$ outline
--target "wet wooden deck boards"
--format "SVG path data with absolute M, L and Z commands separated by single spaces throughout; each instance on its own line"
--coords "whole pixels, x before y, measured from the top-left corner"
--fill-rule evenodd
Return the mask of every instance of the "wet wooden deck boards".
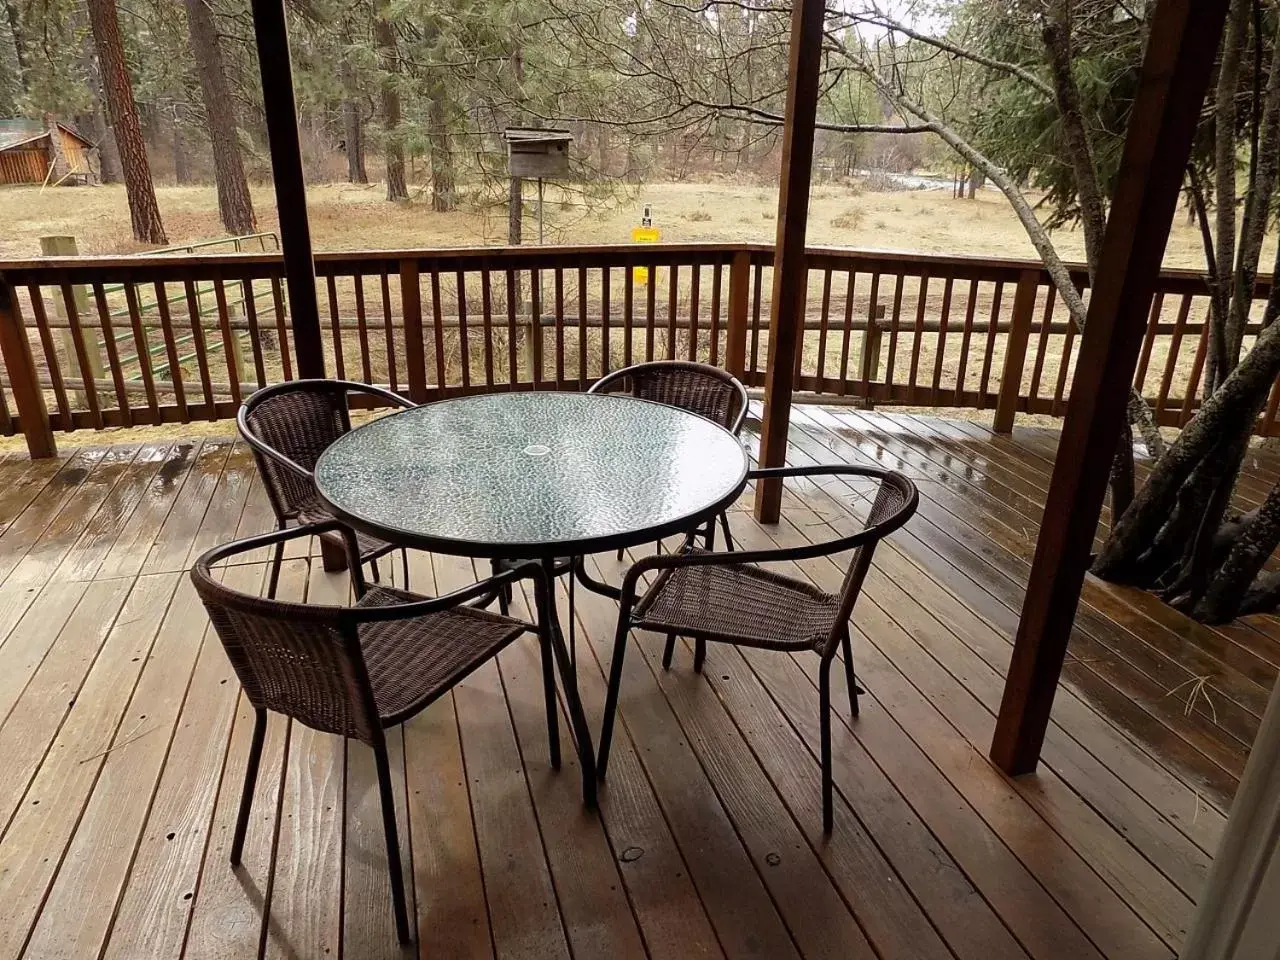
M 1171 958 L 1181 943 L 1280 658 L 1280 627 L 1267 618 L 1215 630 L 1194 625 L 1143 595 L 1090 581 L 1039 775 L 1010 783 L 985 760 L 1054 452 L 1053 432 L 1022 428 L 998 438 L 976 422 L 800 407 L 791 434 L 790 461 L 878 462 L 904 469 L 922 489 L 920 514 L 880 549 L 855 616 L 855 661 L 868 694 L 855 721 L 836 670 L 836 831 L 820 833 L 816 659 L 712 647 L 702 677 L 683 648 L 671 673 L 660 670 L 660 639 L 642 634 L 625 666 L 621 721 L 599 816 L 583 811 L 569 740 L 561 773 L 548 770 L 537 649 L 519 643 L 391 738 L 421 955 L 436 957 L 1025 958 Z M 55 462 L 0 461 L 0 958 L 397 957 L 371 760 L 364 748 L 272 719 L 242 871 L 226 862 L 253 718 L 183 572 L 207 545 L 273 525 L 247 449 L 226 439 L 74 450 Z M 802 543 L 849 529 L 867 509 L 865 483 L 835 479 L 789 485 L 782 524 L 763 529 L 742 508 L 732 516 L 736 536 L 750 546 Z M 579 590 L 580 681 L 593 732 L 598 731 L 616 607 Z M 286 564 L 282 596 L 342 597 L 346 582 L 299 553 Z M 446 589 L 474 575 L 465 561 L 415 554 L 411 579 L 418 590 Z M 1256 501 L 1276 473 L 1275 457 L 1257 457 L 1240 495 Z M 839 582 L 838 563 L 819 559 L 790 569 L 823 585 Z M 245 589 L 262 583 L 263 565 L 250 562 L 226 573 Z M 600 555 L 597 571 L 616 579 L 624 567 Z

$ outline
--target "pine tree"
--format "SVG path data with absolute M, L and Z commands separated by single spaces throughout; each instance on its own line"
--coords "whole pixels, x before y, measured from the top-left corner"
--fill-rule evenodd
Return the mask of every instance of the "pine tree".
M 122 163 L 134 237 L 141 242 L 165 244 L 167 240 L 156 199 L 149 163 L 122 43 L 115 0 L 88 0 L 87 5 L 109 110 Z

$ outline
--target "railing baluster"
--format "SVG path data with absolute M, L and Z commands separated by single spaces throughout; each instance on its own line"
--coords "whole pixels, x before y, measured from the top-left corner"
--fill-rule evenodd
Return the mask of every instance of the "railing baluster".
M 286 319 L 283 290 L 279 277 L 271 277 L 273 303 L 282 368 L 283 377 L 286 382 L 293 379 L 291 351 Z
M 752 291 L 751 334 L 751 360 L 749 373 L 755 376 L 759 371 L 759 356 L 762 302 L 763 292 L 763 264 L 758 262 L 754 265 Z
M 648 281 L 646 285 L 646 344 L 645 361 L 649 362 L 655 359 L 656 290 L 657 276 L 657 266 L 652 264 L 648 268 Z
M 1074 324 L 1069 320 L 1065 335 L 1053 400 L 1051 406 L 1051 415 L 1057 416 L 1062 407 L 1064 394 L 1071 364 L 1072 350 L 1076 333 Z
M 984 347 L 982 369 L 979 388 L 979 398 L 978 409 L 986 409 L 990 383 L 990 377 L 998 332 L 1000 311 L 1004 285 L 1004 281 L 997 281 L 994 288 L 991 311 L 988 324 L 987 338 Z
M 364 382 L 371 383 L 375 381 L 372 364 L 370 343 L 368 333 L 366 310 L 363 285 L 363 273 L 356 271 L 352 279 L 356 312 L 358 339 L 361 350 L 361 364 Z
M 495 382 L 494 367 L 494 344 L 492 326 L 492 303 L 491 272 L 487 263 L 482 261 L 480 270 L 484 351 L 484 366 L 486 386 L 492 388 Z
M 564 377 L 564 350 L 565 346 L 564 335 L 565 318 L 564 313 L 564 294 L 563 269 L 557 266 L 554 271 L 554 312 L 555 378 L 556 389 L 563 389 Z
M 127 281 L 123 284 L 140 372 L 143 382 L 152 424 L 159 424 L 161 420 L 150 356 L 149 341 L 143 324 L 135 286 L 133 282 Z
M 688 360 L 695 362 L 698 358 L 698 342 L 699 336 L 698 317 L 700 294 L 700 265 L 696 260 L 691 266 L 690 307 Z
M 934 367 L 931 384 L 930 399 L 932 404 L 938 405 L 941 398 L 941 385 L 946 349 L 946 342 L 948 331 L 951 303 L 953 292 L 953 278 L 949 276 L 945 279 L 940 316 Z
M 832 270 L 829 266 L 823 269 L 823 281 L 819 323 L 818 350 L 816 364 L 816 373 L 817 393 L 826 393 L 825 372 L 831 294 Z
M 384 265 L 379 272 L 379 284 L 381 297 L 388 380 L 390 388 L 393 392 L 399 392 L 399 382 L 398 367 L 395 346 L 396 337 L 393 319 L 389 286 L 389 277 L 387 269 Z
M 904 289 L 905 274 L 899 273 L 896 278 L 891 320 L 889 330 L 889 343 L 886 364 L 885 383 L 889 391 L 890 398 L 892 398 L 892 391 L 901 315 L 901 305 Z
M 1172 334 L 1154 410 L 1154 418 L 1157 425 L 1162 422 L 1162 417 L 1169 395 L 1176 370 L 1183 337 L 1193 298 L 1188 294 L 1184 294 L 1179 305 Z
M 531 371 L 532 381 L 535 389 L 541 386 L 542 380 L 543 354 L 543 339 L 541 309 L 541 271 L 537 269 L 530 270 L 531 312 L 530 338 L 532 346 L 531 353 Z
M 852 328 L 855 299 L 856 275 L 855 270 L 851 267 L 848 272 L 846 282 L 844 319 L 840 361 L 840 372 L 838 388 L 838 395 L 842 396 L 846 395 L 848 383 L 848 370 L 852 346 Z
M 718 254 L 713 265 L 709 329 L 710 342 L 709 347 L 709 363 L 714 366 L 718 364 L 720 355 L 719 340 L 721 329 L 721 321 L 720 314 L 721 306 L 722 260 Z
M 464 270 L 460 267 L 456 272 L 456 288 L 459 344 L 462 384 L 463 388 L 469 388 L 471 383 L 469 340 L 465 278 Z M 438 330 L 443 333 L 443 322 L 442 318 L 438 322 Z
M 1184 393 L 1182 409 L 1178 419 L 1178 427 L 1185 426 L 1197 404 L 1197 394 L 1203 369 L 1211 324 L 1207 316 L 1201 328 L 1201 334 L 1195 354 L 1188 384 Z
M 448 371 L 446 362 L 445 341 L 446 335 L 443 323 L 443 314 L 441 302 L 441 290 L 438 263 L 433 262 L 430 274 L 432 324 L 434 357 L 436 378 L 435 383 L 439 398 L 446 396 L 448 387 Z M 423 339 L 423 331 L 419 330 L 419 339 Z M 425 343 L 423 347 L 425 365 Z
M 610 301 L 610 288 L 611 272 L 609 266 L 604 266 L 601 271 L 601 376 L 607 375 L 610 371 L 611 334 Z
M 630 367 L 633 363 L 633 334 L 635 318 L 634 313 L 634 301 L 635 267 L 629 256 L 625 270 L 624 300 L 623 367 Z
M 1050 334 L 1057 293 L 1056 287 L 1051 282 L 1047 288 L 1045 304 L 1033 367 L 1032 375 L 1028 392 L 1029 400 L 1033 402 L 1038 399 L 1042 373 Z
M 974 279 L 969 283 L 964 323 L 962 328 L 961 347 L 958 362 L 955 394 L 954 401 L 956 406 L 963 406 L 964 393 L 963 389 L 967 371 L 968 358 L 974 323 L 977 302 L 978 286 L 978 281 Z
M 879 287 L 880 275 L 879 271 L 873 271 L 871 279 L 866 329 L 861 350 L 860 367 L 862 395 L 870 407 L 872 400 L 872 386 L 878 377 L 881 351 L 881 329 L 879 323 L 881 312 L 879 304 Z
M 924 333 L 924 326 L 929 278 L 927 268 L 922 271 L 919 281 L 918 298 L 913 337 L 908 383 L 910 402 L 914 402 L 920 356 Z
M 71 410 L 67 398 L 60 361 L 53 341 L 43 298 L 43 290 L 38 284 L 32 283 L 28 288 L 33 314 L 45 359 L 46 368 L 64 431 L 69 432 L 73 429 Z
M 1039 271 L 1028 269 L 1021 272 L 1015 290 L 1010 331 L 1007 340 L 993 429 L 996 433 L 1007 433 L 1012 431 L 1021 388 L 1022 375 L 1029 338 L 1034 315 L 1039 282 Z
M 242 283 L 242 294 L 252 353 L 254 360 L 258 388 L 266 386 L 267 379 L 255 298 L 253 294 L 251 279 L 244 279 Z M 367 358 L 367 346 L 361 353 Z
M 346 379 L 345 361 L 343 347 L 343 340 L 336 288 L 336 279 L 331 273 L 326 278 L 331 327 L 336 374 L 338 379 Z
M 131 426 L 133 421 L 116 340 L 105 290 L 101 283 L 93 283 L 94 297 L 103 336 L 103 348 L 106 352 L 116 395 L 118 408 L 122 426 Z
M 679 264 L 673 261 L 669 268 L 669 289 L 667 327 L 666 358 L 670 360 L 676 358 L 678 300 L 678 284 Z
M 578 318 L 577 323 L 578 345 L 578 379 L 580 388 L 585 388 L 588 379 L 587 360 L 587 271 L 585 266 L 579 266 L 577 273 L 578 299 Z
M 197 367 L 209 421 L 217 420 L 216 403 L 209 363 L 209 352 L 204 330 L 203 317 L 195 284 L 192 280 L 185 280 L 184 289 L 192 340 L 196 353 Z
M 517 349 L 517 343 L 518 333 L 517 329 L 518 285 L 515 271 L 508 267 L 505 271 L 507 318 L 507 341 L 509 385 L 513 388 L 519 381 L 519 369 Z
M 1144 339 L 1134 377 L 1134 386 L 1140 396 L 1143 392 L 1147 371 L 1161 315 L 1163 310 L 1164 296 L 1163 292 L 1157 292 L 1154 296 Z
M 222 338 L 225 363 L 232 399 L 238 403 L 243 401 L 241 381 L 243 369 L 238 341 L 231 326 L 230 316 L 223 278 L 220 272 L 214 281 L 215 301 Z M 343 376 L 339 362 L 339 378 Z
M 162 335 L 168 360 L 168 378 L 173 384 L 175 402 L 178 408 L 181 422 L 186 423 L 190 421 L 189 409 L 185 395 L 185 389 L 175 335 L 171 320 L 171 315 L 164 284 L 156 281 L 154 288 Z
M 81 323 L 76 295 L 70 283 L 64 282 L 61 286 L 63 305 L 70 331 L 74 355 L 80 371 L 83 388 L 82 393 L 95 427 L 101 429 L 104 425 L 97 392 L 96 379 L 99 372 L 100 362 L 95 366 L 92 362 Z M 97 355 L 95 343 L 93 355 Z

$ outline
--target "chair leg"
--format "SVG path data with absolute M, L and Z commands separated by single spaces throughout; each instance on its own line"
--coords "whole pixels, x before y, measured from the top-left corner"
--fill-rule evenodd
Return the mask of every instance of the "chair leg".
M 701 638 L 695 638 L 694 669 L 696 673 L 701 673 L 706 655 L 706 641 Z
M 705 549 L 710 552 L 715 550 L 716 520 L 713 518 L 708 521 L 704 531 L 704 539 Z
M 727 550 L 731 551 L 735 551 L 735 545 L 731 533 L 727 511 L 720 513 L 720 520 Z
M 628 610 L 620 610 L 610 669 L 609 683 L 604 710 L 596 768 L 597 778 L 603 782 L 607 767 L 620 690 L 626 644 L 630 627 Z M 669 642 L 674 643 L 674 637 Z
M 499 612 L 504 616 L 508 616 L 513 596 L 510 585 L 499 587 L 497 591 L 497 597 L 499 605 Z M 491 559 L 491 575 L 496 576 L 502 572 L 501 569 L 500 561 L 496 559 Z M 485 599 L 485 606 L 492 602 L 492 598 Z
M 855 673 L 852 662 L 852 652 L 850 635 L 847 628 L 841 640 L 846 676 L 846 680 L 850 702 L 851 715 L 855 717 L 859 715 L 859 696 L 863 691 L 857 686 Z
M 824 833 L 831 833 L 833 826 L 833 795 L 830 716 L 830 659 L 823 659 L 820 670 L 820 717 L 822 784 L 823 827 Z
M 543 675 L 544 692 L 547 721 L 551 767 L 555 770 L 560 770 L 561 760 L 558 724 L 558 707 L 551 638 L 545 630 L 540 630 L 538 635 L 540 645 Z
M 380 573 L 378 563 L 376 559 L 374 559 L 369 561 L 372 575 L 372 579 L 374 583 L 380 583 Z
M 407 592 L 410 588 L 409 573 L 409 565 L 407 549 L 402 549 L 403 575 L 403 587 Z
M 618 562 L 621 562 L 624 558 L 625 549 L 620 547 L 617 551 L 617 555 L 616 558 Z
M 267 715 L 265 709 L 256 709 L 255 714 L 255 725 L 253 731 L 240 804 L 230 854 L 230 862 L 234 867 L 240 864 L 260 763 L 266 729 Z
M 398 939 L 401 944 L 409 944 L 411 940 L 407 911 L 392 782 L 385 743 L 378 743 L 374 748 L 382 811 L 394 913 Z
M 665 645 L 662 659 L 662 663 L 664 670 L 669 670 L 672 662 L 677 636 L 675 633 L 668 633 Z
M 267 599 L 274 599 L 276 595 L 282 565 L 285 543 L 280 541 L 274 547 L 267 592 Z

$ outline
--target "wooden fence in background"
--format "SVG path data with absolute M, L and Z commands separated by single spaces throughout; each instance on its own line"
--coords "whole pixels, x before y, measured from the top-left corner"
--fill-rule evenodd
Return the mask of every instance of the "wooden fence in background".
M 581 389 L 611 369 L 648 359 L 689 358 L 724 366 L 755 388 L 765 383 L 773 250 L 765 245 L 669 244 L 646 246 L 533 247 L 328 253 L 316 256 L 320 328 L 304 329 L 292 324 L 279 254 L 175 255 L 0 262 L 0 341 L 4 362 L 0 434 L 25 433 L 33 450 L 52 449 L 55 431 L 232 418 L 242 398 L 259 387 L 294 376 L 299 341 L 323 352 L 328 375 L 384 384 L 421 403 L 444 396 L 512 389 Z M 1010 430 L 1016 413 L 1064 414 L 1079 339 L 1039 262 L 833 249 L 809 250 L 809 293 L 797 382 L 809 400 L 992 410 L 998 430 Z M 1182 425 L 1198 408 L 1207 339 L 1208 292 L 1203 278 L 1191 271 L 1166 271 L 1148 312 L 1146 336 L 1135 380 L 1163 425 Z M 1271 278 L 1261 277 L 1245 348 L 1257 334 Z M 1278 435 L 1276 388 L 1256 428 L 1261 435 Z M 1087 298 L 1084 269 L 1076 278 Z

